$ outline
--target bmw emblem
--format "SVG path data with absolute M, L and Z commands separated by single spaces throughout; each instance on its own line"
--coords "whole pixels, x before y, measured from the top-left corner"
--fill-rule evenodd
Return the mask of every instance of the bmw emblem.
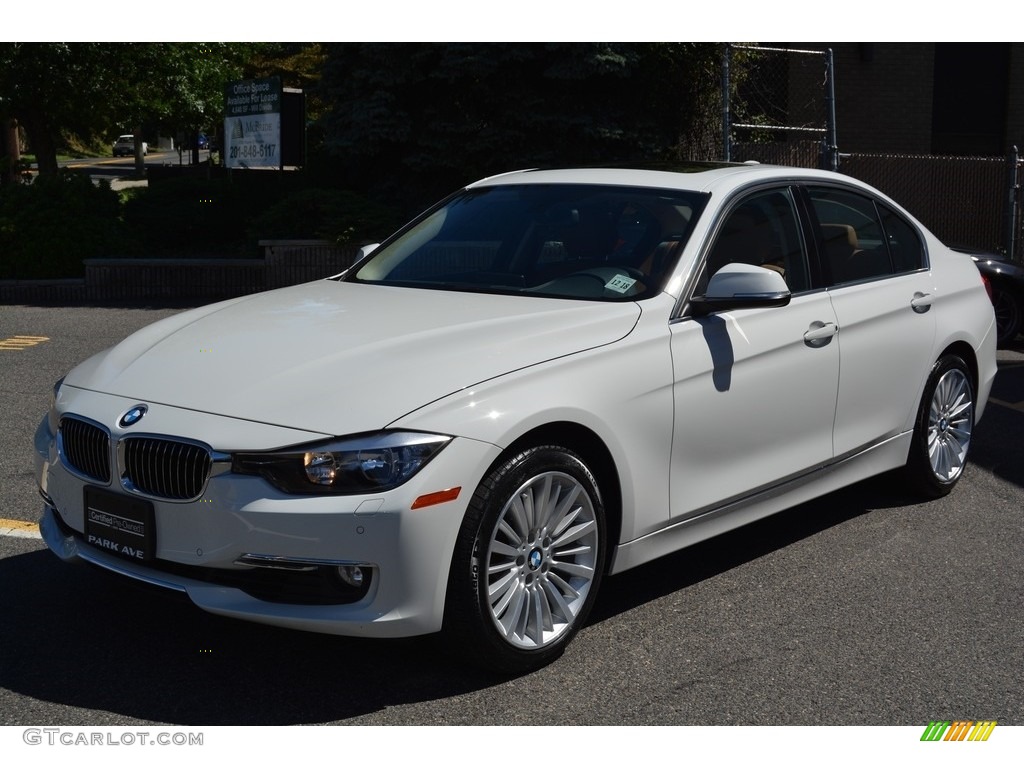
M 541 566 L 543 559 L 542 554 L 539 549 L 535 549 L 529 553 L 529 564 L 532 570 L 536 570 Z
M 118 423 L 122 427 L 131 427 L 140 421 L 148 410 L 146 405 L 142 405 L 140 404 L 129 409 L 121 418 Z

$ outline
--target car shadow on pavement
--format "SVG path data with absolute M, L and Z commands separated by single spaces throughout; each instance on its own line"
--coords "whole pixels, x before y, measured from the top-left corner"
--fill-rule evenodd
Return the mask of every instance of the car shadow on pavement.
M 601 585 L 601 594 L 590 621 L 600 621 L 706 580 L 876 510 L 909 506 L 921 500 L 904 488 L 898 475 L 891 473 L 858 484 L 784 511 L 735 530 L 665 556 L 657 560 L 608 579 Z
M 89 566 L 60 564 L 46 549 L 0 559 L 0 614 L 6 618 L 0 625 L 0 687 L 32 699 L 57 704 L 59 722 L 39 723 L 39 711 L 5 714 L 6 725 L 89 725 L 91 712 L 115 713 L 118 717 L 103 716 L 103 724 L 149 721 L 187 725 L 286 725 L 320 723 L 353 719 L 399 704 L 442 699 L 493 685 L 495 679 L 448 659 L 428 637 L 403 640 L 370 640 L 336 637 L 269 627 L 207 614 L 173 593 L 128 582 Z
M 971 449 L 970 462 L 1019 487 L 1024 488 L 1024 398 L 1024 359 L 1000 359 L 998 371 L 985 412 L 974 433 Z M 1024 340 L 1017 344 L 1024 352 Z
M 274 628 L 206 614 L 173 593 L 135 584 L 88 566 L 61 564 L 45 549 L 0 560 L 0 614 L 8 619 L 0 626 L 0 687 L 21 695 L 59 705 L 61 725 L 88 725 L 91 711 L 114 713 L 125 719 L 189 725 L 287 725 L 366 720 L 389 707 L 437 701 L 487 689 L 508 679 L 481 672 L 445 654 L 436 639 L 374 640 L 337 637 Z M 600 622 L 867 512 L 868 508 L 907 504 L 907 499 L 884 480 L 874 480 L 849 491 L 797 508 L 605 581 L 590 622 Z M 9 716 L 8 724 L 40 725 L 31 713 Z M 440 712 L 436 724 L 456 724 Z M 78 708 L 81 723 L 70 713 Z

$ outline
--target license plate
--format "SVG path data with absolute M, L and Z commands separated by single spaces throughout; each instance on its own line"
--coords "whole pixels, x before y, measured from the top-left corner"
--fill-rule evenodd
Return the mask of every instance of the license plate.
M 84 492 L 85 512 L 85 539 L 88 544 L 130 560 L 142 562 L 152 560 L 156 549 L 155 513 L 151 502 L 114 493 L 87 485 Z

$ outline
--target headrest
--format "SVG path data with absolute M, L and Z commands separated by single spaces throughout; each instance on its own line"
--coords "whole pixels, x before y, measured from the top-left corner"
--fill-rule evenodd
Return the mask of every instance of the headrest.
M 838 240 L 845 240 L 849 247 L 855 251 L 858 247 L 856 232 L 851 225 L 830 223 L 825 223 L 821 225 L 823 237 L 826 242 L 830 242 Z

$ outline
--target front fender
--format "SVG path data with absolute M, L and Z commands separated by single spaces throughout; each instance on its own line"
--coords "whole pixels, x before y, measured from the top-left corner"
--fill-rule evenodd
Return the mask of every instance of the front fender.
M 579 425 L 594 433 L 605 445 L 615 465 L 622 494 L 622 540 L 627 540 L 659 528 L 669 516 L 668 486 L 673 417 L 673 378 L 667 318 L 672 304 L 671 296 L 659 297 L 663 312 L 644 312 L 634 331 L 619 341 L 516 371 L 468 388 L 430 404 L 394 422 L 390 427 L 452 434 L 494 444 L 504 450 L 530 432 L 551 424 L 568 422 Z

